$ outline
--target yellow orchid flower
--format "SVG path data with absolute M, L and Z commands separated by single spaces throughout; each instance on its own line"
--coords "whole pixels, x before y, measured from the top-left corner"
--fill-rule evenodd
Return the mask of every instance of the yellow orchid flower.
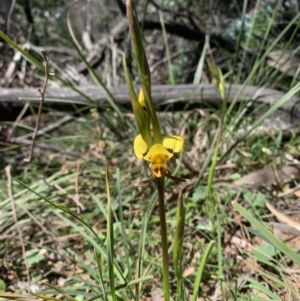
M 139 94 L 138 100 L 143 109 L 146 110 L 145 100 L 144 98 L 144 94 L 142 89 L 140 89 Z
M 174 177 L 167 173 L 168 169 L 167 165 L 167 161 L 173 157 L 173 153 L 178 153 L 182 150 L 184 142 L 183 138 L 180 136 L 168 136 L 163 138 L 162 144 L 155 144 L 151 146 L 149 150 L 146 143 L 140 134 L 134 139 L 134 150 L 135 154 L 138 159 L 143 159 L 151 163 L 150 168 L 155 177 L 159 178 L 165 175 L 172 179 L 181 181 L 180 178 Z M 153 180 L 152 176 L 150 179 Z

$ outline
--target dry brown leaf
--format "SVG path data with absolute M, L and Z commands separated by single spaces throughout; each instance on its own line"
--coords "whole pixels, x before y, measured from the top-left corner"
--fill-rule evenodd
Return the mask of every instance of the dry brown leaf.
M 233 236 L 231 240 L 231 243 L 236 245 L 249 252 L 253 249 L 253 246 L 247 241 L 235 236 Z
M 183 272 L 183 277 L 185 278 L 194 273 L 195 273 L 195 268 L 191 266 L 191 267 L 186 268 Z
M 300 173 L 300 168 L 296 166 L 288 165 L 279 167 L 275 170 L 271 167 L 269 167 L 254 171 L 233 182 L 233 186 L 241 186 L 251 188 L 271 187 L 277 180 L 281 183 L 285 182 L 292 179 L 294 177 L 299 177 Z
M 298 70 L 300 63 L 300 58 L 295 56 L 293 52 L 289 51 L 282 53 L 282 51 L 273 51 L 268 54 L 268 58 L 267 62 L 268 64 L 281 72 L 293 77 L 295 76 Z M 298 72 L 297 78 L 299 79 L 300 78 L 300 74 Z
M 154 301 L 164 301 L 164 295 L 161 289 L 159 288 L 155 288 L 151 290 L 151 300 Z
M 298 198 L 300 198 L 300 190 L 296 190 L 294 193 L 294 197 L 295 196 Z
M 255 294 L 258 298 L 259 296 L 260 300 L 270 300 L 268 296 L 260 291 L 257 290 L 253 288 L 252 290 L 253 294 Z

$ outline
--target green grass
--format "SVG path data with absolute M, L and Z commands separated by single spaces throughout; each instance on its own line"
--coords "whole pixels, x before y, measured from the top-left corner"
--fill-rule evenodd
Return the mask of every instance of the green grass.
M 7 192 L 7 179 L 5 173 L 0 175 L 0 229 L 1 235 L 0 254 L 7 254 L 3 263 L 16 273 L 17 280 L 26 281 L 26 272 L 17 225 L 21 228 L 32 283 L 40 284 L 36 294 L 59 299 L 62 295 L 69 300 L 139 300 L 144 296 L 150 296 L 152 289 L 162 289 L 162 276 L 160 223 L 156 191 L 153 184 L 143 187 L 132 186 L 150 175 L 149 167 L 135 158 L 132 147 L 133 138 L 137 135 L 131 110 L 118 107 L 99 74 L 89 65 L 88 72 L 96 85 L 107 94 L 108 106 L 99 108 L 91 99 L 88 109 L 96 109 L 93 114 L 74 105 L 79 114 L 69 123 L 56 131 L 38 139 L 33 162 L 26 166 L 18 155 L 28 149 L 28 145 L 13 147 L 4 151 L 5 162 L 12 165 L 14 203 L 16 204 L 17 222 L 13 218 L 12 201 Z M 237 51 L 229 60 L 214 64 L 222 70 L 225 83 L 253 84 L 282 90 L 287 94 L 258 119 L 246 110 L 246 103 L 227 104 L 225 115 L 218 108 L 184 109 L 178 113 L 171 102 L 166 111 L 158 114 L 164 134 L 183 134 L 185 141 L 184 152 L 169 164 L 173 175 L 192 179 L 182 194 L 182 199 L 178 199 L 180 184 L 166 180 L 166 217 L 168 229 L 170 264 L 170 282 L 171 294 L 175 300 L 211 298 L 218 293 L 219 300 L 286 300 L 299 298 L 299 281 L 290 273 L 288 268 L 299 269 L 300 264 L 299 255 L 275 236 L 262 222 L 266 221 L 262 216 L 267 213 L 265 202 L 271 198 L 270 194 L 246 189 L 234 190 L 227 184 L 231 180 L 266 166 L 279 166 L 287 162 L 287 155 L 297 158 L 299 154 L 299 137 L 293 137 L 287 141 L 283 141 L 280 129 L 274 136 L 261 135 L 251 136 L 276 109 L 288 101 L 291 96 L 299 94 L 300 84 L 287 76 L 278 82 L 279 72 L 265 64 L 269 52 L 276 50 L 293 50 L 296 46 L 290 41 L 286 42 L 284 36 L 292 25 L 299 21 L 299 14 L 276 37 L 273 33 L 279 7 L 268 14 L 264 11 L 252 17 L 253 24 L 247 29 L 245 36 L 239 35 Z M 194 75 L 194 82 L 199 83 L 203 74 L 208 72 L 204 59 L 208 53 L 206 43 Z M 174 84 L 174 70 L 177 78 L 180 64 L 174 65 L 178 58 L 172 62 L 172 53 L 168 53 L 165 68 L 169 68 L 169 77 Z M 43 66 L 40 61 L 23 50 L 24 58 L 38 69 L 37 74 L 41 75 Z M 247 50 L 255 50 L 260 40 L 256 58 L 250 67 L 247 61 Z M 17 127 L 18 136 L 33 129 L 28 124 Z M 10 286 L 6 278 L 7 289 L 24 295 L 26 290 Z M 240 238 L 241 244 L 233 247 L 229 235 Z M 14 49 L 21 49 L 4 34 L 0 34 Z M 60 71 L 52 81 L 65 85 Z M 242 246 L 246 239 L 254 247 L 250 250 Z M 167 49 L 171 52 L 170 41 L 163 31 Z M 224 126 L 217 142 L 219 125 L 223 118 Z M 53 150 L 53 145 L 61 149 L 60 154 Z M 210 58 L 212 63 L 218 56 L 213 54 Z M 174 269 L 173 260 L 177 261 L 178 270 Z M 80 92 L 80 87 L 67 85 Z M 84 59 L 83 55 L 78 48 L 79 56 Z M 41 143 L 50 147 L 40 147 Z M 161 16 L 162 23 L 167 21 Z M 237 197 L 238 203 L 232 203 Z M 259 243 L 253 237 L 260 238 Z M 182 226 L 183 213 L 185 222 Z M 245 231 L 245 238 L 240 232 Z

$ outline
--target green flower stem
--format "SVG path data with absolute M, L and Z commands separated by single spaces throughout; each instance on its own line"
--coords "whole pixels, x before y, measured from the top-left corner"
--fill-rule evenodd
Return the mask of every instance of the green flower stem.
M 162 141 L 160 126 L 156 113 L 154 104 L 151 95 L 151 76 L 149 67 L 145 51 L 143 44 L 143 40 L 138 19 L 134 0 L 126 0 L 126 9 L 129 28 L 131 39 L 136 60 L 143 89 L 147 111 L 149 112 L 152 120 L 153 132 L 153 137 L 154 143 L 161 143 Z
M 150 91 L 150 94 L 148 90 L 144 89 L 144 93 L 146 102 L 147 103 L 149 104 L 151 119 L 152 117 L 153 135 L 154 143 L 162 143 L 162 138 L 159 121 L 157 117 L 157 116 L 154 104 L 152 98 L 151 93 Z M 145 86 L 145 82 L 142 80 L 143 87 Z
M 160 217 L 161 237 L 162 247 L 163 272 L 163 283 L 164 299 L 165 301 L 169 301 L 170 300 L 169 267 L 168 249 L 167 236 L 166 218 L 165 213 L 164 192 L 164 177 L 160 177 L 162 178 L 156 178 L 157 187 L 158 191 L 159 211 Z

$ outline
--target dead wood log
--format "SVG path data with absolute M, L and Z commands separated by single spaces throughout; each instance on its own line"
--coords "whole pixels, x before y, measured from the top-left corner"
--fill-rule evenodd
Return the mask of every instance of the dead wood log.
M 213 104 L 219 104 L 221 100 L 220 96 L 214 84 L 198 85 L 184 84 L 186 85 L 154 85 L 152 88 L 152 96 L 156 105 L 162 105 L 171 100 L 181 101 L 185 103 L 188 101 L 192 104 L 199 103 L 212 105 Z M 45 103 L 49 105 L 55 104 L 56 108 L 69 102 L 86 105 L 90 102 L 83 95 L 86 95 L 96 103 L 103 105 L 108 103 L 105 96 L 97 86 L 84 86 L 77 88 L 81 91 L 82 95 L 75 91 L 68 87 L 55 88 L 49 87 L 46 94 Z M 254 86 L 231 85 L 231 87 L 227 86 L 227 100 L 230 104 L 236 97 L 238 102 L 245 101 L 251 101 L 263 104 L 267 108 L 273 105 L 284 96 L 284 93 L 273 89 L 261 88 Z M 40 95 L 38 89 L 34 88 L 0 88 L 0 105 L 5 104 L 10 107 L 18 107 L 23 106 L 25 102 L 35 103 L 39 103 Z M 293 123 L 299 124 L 300 118 L 300 99 L 294 96 L 289 99 L 281 109 L 281 111 L 287 113 Z M 118 104 L 123 105 L 130 105 L 130 100 L 127 87 L 124 86 L 120 87 L 111 87 L 109 90 Z

